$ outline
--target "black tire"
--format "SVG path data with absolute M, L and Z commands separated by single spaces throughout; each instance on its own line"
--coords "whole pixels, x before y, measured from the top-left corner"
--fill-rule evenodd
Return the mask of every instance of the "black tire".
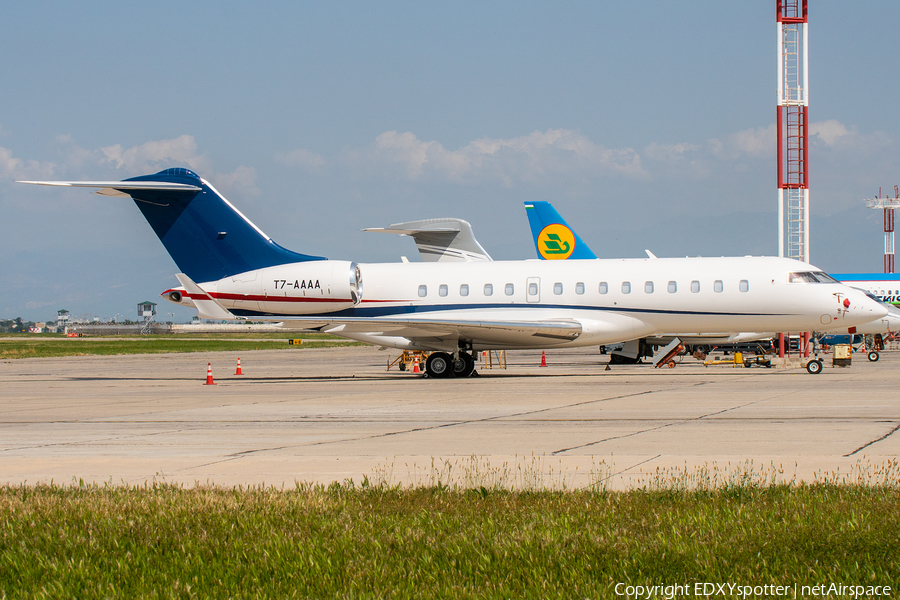
M 806 370 L 811 374 L 819 374 L 823 369 L 823 362 L 820 360 L 811 360 L 807 363 Z
M 452 376 L 461 378 L 468 377 L 471 375 L 475 368 L 475 361 L 472 356 L 460 351 L 458 360 L 452 362 Z
M 451 364 L 453 360 L 449 354 L 442 352 L 434 352 L 428 358 L 425 366 L 427 374 L 431 377 L 436 378 L 443 378 L 450 377 L 452 372 Z
M 868 353 L 868 360 L 871 362 L 876 362 L 878 361 L 880 357 L 878 352 L 876 351 L 872 351 Z

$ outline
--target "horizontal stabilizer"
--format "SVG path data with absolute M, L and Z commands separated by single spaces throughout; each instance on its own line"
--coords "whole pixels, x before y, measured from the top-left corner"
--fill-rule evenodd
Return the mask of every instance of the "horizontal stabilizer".
M 157 181 L 17 181 L 17 183 L 63 187 L 101 188 L 112 190 L 157 190 L 175 192 L 181 191 L 186 192 L 197 192 L 203 189 L 194 185 L 171 182 Z M 131 197 L 129 194 L 120 194 L 106 193 L 101 189 L 97 194 L 106 195 L 118 195 Z
M 461 219 L 451 218 L 440 218 L 394 224 L 387 228 L 368 228 L 363 231 L 391 233 L 413 237 L 423 262 L 468 262 L 489 261 L 493 260 L 475 238 L 469 223 Z

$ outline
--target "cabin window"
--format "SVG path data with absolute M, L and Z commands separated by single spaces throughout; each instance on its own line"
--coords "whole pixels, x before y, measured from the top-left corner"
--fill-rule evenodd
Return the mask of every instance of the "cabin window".
M 460 296 L 468 296 L 469 294 L 469 288 L 468 284 L 461 284 L 460 287 L 460 291 L 459 289 Z
M 700 290 L 700 282 L 696 280 L 695 280 L 691 282 L 691 292 L 694 293 L 698 293 Z
M 749 290 L 749 284 L 748 280 L 741 280 L 739 283 L 739 288 L 741 292 L 748 292 Z
M 627 282 L 627 281 L 622 283 L 621 290 L 623 294 L 630 294 L 631 290 L 631 286 L 630 282 Z
M 575 288 L 575 293 L 578 295 L 583 295 L 585 291 L 585 286 L 583 282 L 577 282 Z
M 555 282 L 553 288 L 553 293 L 556 295 L 561 295 L 563 292 L 563 286 L 561 282 Z
M 536 283 L 530 283 L 528 289 L 528 295 L 532 296 L 536 296 L 538 293 L 538 284 Z
M 487 296 L 492 296 L 493 292 L 493 288 L 492 284 L 489 283 L 484 285 L 484 295 Z
M 600 282 L 598 290 L 600 294 L 607 294 L 608 292 L 608 283 L 606 282 Z
M 722 280 L 715 280 L 713 286 L 714 292 L 718 293 L 722 292 L 724 288 Z
M 510 296 L 514 295 L 514 284 L 508 282 L 505 286 L 505 295 Z
M 677 285 L 676 281 L 669 281 L 667 285 L 667 291 L 670 293 L 676 293 L 677 291 Z
M 425 285 L 420 285 L 418 288 L 418 296 L 421 297 L 426 297 L 427 295 L 427 286 Z
M 645 289 L 645 293 L 650 294 L 654 293 L 654 283 L 651 281 L 646 281 L 644 289 Z
M 448 296 L 448 286 L 445 284 L 441 284 L 439 287 L 439 296 L 444 297 Z

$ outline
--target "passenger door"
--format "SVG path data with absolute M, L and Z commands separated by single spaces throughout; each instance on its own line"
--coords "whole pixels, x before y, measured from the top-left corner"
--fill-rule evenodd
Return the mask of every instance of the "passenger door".
M 536 277 L 529 277 L 526 282 L 526 298 L 528 303 L 540 303 L 540 278 Z

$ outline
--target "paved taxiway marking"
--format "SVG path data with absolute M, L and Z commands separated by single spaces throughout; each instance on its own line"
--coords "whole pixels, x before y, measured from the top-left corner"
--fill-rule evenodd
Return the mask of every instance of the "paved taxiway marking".
M 640 461 L 629 466 L 619 471 L 610 474 L 606 477 L 601 479 L 596 483 L 600 484 L 603 483 L 613 478 L 624 474 L 644 464 L 651 462 L 660 458 L 663 454 L 657 454 L 657 455 L 647 459 Z
M 621 399 L 655 393 L 652 389 L 640 392 L 586 401 L 572 404 L 505 415 L 498 415 L 476 419 L 462 420 L 424 427 L 419 427 L 403 430 L 350 438 L 298 444 L 244 451 L 230 455 L 226 458 L 219 461 L 215 461 L 197 466 L 202 467 L 238 459 L 249 455 L 293 448 L 319 446 L 376 439 L 459 426 L 513 418 L 596 403 Z
M 884 441 L 900 429 L 900 424 L 899 424 L 884 435 L 874 440 L 873 440 L 851 452 L 842 456 L 849 457 L 854 455 L 858 453 L 868 447 L 879 442 Z
M 91 481 L 143 482 L 163 474 L 177 482 L 213 481 L 227 485 L 305 480 L 327 483 L 379 470 L 393 456 L 397 464 L 426 464 L 436 456 L 452 462 L 476 455 L 501 464 L 529 454 L 557 462 L 577 478 L 590 471 L 595 456 L 606 456 L 611 485 L 653 476 L 657 469 L 718 463 L 794 464 L 799 477 L 812 482 L 818 473 L 849 469 L 857 461 L 895 459 L 900 451 L 900 399 L 894 394 L 900 381 L 900 353 L 886 352 L 878 364 L 855 363 L 852 369 L 828 369 L 816 378 L 802 371 L 708 368 L 691 363 L 663 372 L 646 367 L 621 367 L 607 373 L 592 349 L 554 354 L 550 369 L 537 370 L 541 352 L 511 354 L 510 373 L 485 372 L 481 379 L 438 381 L 385 372 L 383 356 L 366 347 L 285 355 L 282 351 L 255 351 L 256 375 L 242 378 L 220 377 L 215 388 L 203 387 L 196 363 L 235 362 L 236 354 L 54 359 L 0 362 L 0 465 L 2 477 L 8 482 L 64 480 L 73 474 Z
M 646 390 L 634 393 L 613 396 L 572 403 L 565 405 L 475 419 L 461 420 L 424 427 L 420 427 L 365 436 L 279 446 L 275 447 L 248 450 L 230 454 L 220 460 L 205 463 L 194 466 L 198 468 L 205 467 L 241 459 L 249 456 L 293 448 L 321 446 L 377 439 L 441 429 L 500 420 L 507 420 L 553 411 L 641 396 L 649 394 L 662 393 L 683 389 L 687 387 L 695 387 L 705 385 L 713 381 L 694 382 L 686 386 L 677 386 L 669 388 L 654 390 Z M 568 420 L 568 422 L 583 421 L 589 421 L 584 419 Z M 550 453 L 554 455 L 567 450 L 565 450 Z M 628 468 L 633 468 L 644 463 L 640 463 Z M 636 435 L 643 432 L 637 432 L 629 435 Z M 721 412 L 741 407 L 734 407 Z
M 613 436 L 598 440 L 554 451 L 550 455 L 560 455 L 566 452 L 582 449 L 606 442 L 627 438 L 659 430 L 675 425 L 683 424 L 722 414 L 750 406 L 760 402 L 773 400 L 790 394 L 785 393 L 742 404 L 699 416 L 685 419 L 677 419 L 659 426 L 616 436 Z M 692 385 L 698 387 L 717 382 L 711 381 L 704 381 Z M 648 391 L 644 393 L 658 393 L 673 390 L 668 390 Z M 684 389 L 680 387 L 672 389 Z
M 240 459 L 249 456 L 293 448 L 321 446 L 378 439 L 467 425 L 495 421 L 506 421 L 542 413 L 652 394 L 659 394 L 717 383 L 714 379 L 694 383 L 655 390 L 645 390 L 639 392 L 595 399 L 563 405 L 503 415 L 497 415 L 475 419 L 460 420 L 423 427 L 419 427 L 364 436 L 255 449 L 230 454 L 220 460 L 202 464 L 197 467 L 204 467 Z M 688 419 L 680 419 L 663 425 L 580 445 L 553 451 L 550 455 L 560 455 L 566 452 L 596 445 L 604 442 L 631 437 L 672 426 L 702 419 L 746 407 L 764 401 L 757 400 Z M 566 419 L 565 422 L 591 422 L 604 421 L 603 419 Z M 654 459 L 648 459 L 648 461 L 642 461 L 620 472 L 621 473 Z M 763 400 L 773 400 L 787 394 L 776 394 Z M 750 375 L 738 379 L 744 379 Z

